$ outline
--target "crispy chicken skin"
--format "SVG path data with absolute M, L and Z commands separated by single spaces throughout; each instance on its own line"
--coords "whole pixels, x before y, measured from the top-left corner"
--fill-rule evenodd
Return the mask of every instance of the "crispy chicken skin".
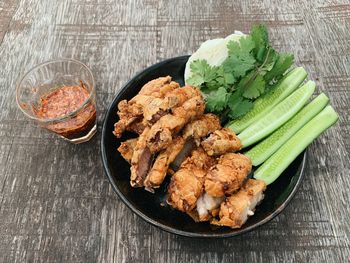
M 149 104 L 144 108 L 144 125 L 150 126 L 160 119 L 163 116 L 170 112 L 173 108 L 181 106 L 184 103 L 191 98 L 197 96 L 201 96 L 199 89 L 191 86 L 183 86 L 185 87 L 173 89 L 170 93 L 169 91 L 164 98 L 156 98 Z
M 212 133 L 209 137 L 202 142 L 201 145 L 207 153 L 208 155 L 212 156 L 216 156 L 224 154 L 228 152 L 235 152 L 241 149 L 242 146 L 240 141 L 236 134 L 229 129 L 225 128 L 221 128 L 223 129 L 218 129 Z
M 219 157 L 219 163 L 223 165 L 227 165 L 232 167 L 238 171 L 245 174 L 249 174 L 252 168 L 252 164 L 250 159 L 246 156 L 242 154 L 236 153 L 227 153 Z
M 186 139 L 192 137 L 197 145 L 198 147 L 200 143 L 200 139 L 221 128 L 220 121 L 218 117 L 216 115 L 208 113 L 209 114 L 204 114 L 204 115 L 186 125 L 183 131 L 183 137 Z
M 230 195 L 239 189 L 252 168 L 251 160 L 247 157 L 241 154 L 228 153 L 220 156 L 218 163 L 209 170 L 206 176 L 205 183 L 205 189 L 206 193 L 214 197 L 222 197 L 226 195 Z
M 165 104 L 166 102 L 169 109 L 180 106 L 186 101 L 194 97 L 201 96 L 201 93 L 199 89 L 195 87 L 187 85 L 179 89 L 176 89 L 169 93 L 165 98 Z
M 170 76 L 166 76 L 164 77 L 160 77 L 156 79 L 150 81 L 144 85 L 141 89 L 138 94 L 150 96 L 151 95 L 155 97 L 160 97 L 164 95 L 162 90 L 165 85 L 170 83 L 172 79 Z
M 147 144 L 153 153 L 158 152 L 170 145 L 173 138 L 173 133 L 175 134 L 174 130 L 176 130 L 183 125 L 184 119 L 180 118 L 177 117 L 171 114 L 164 115 L 166 116 L 161 117 L 159 121 L 150 128 L 150 132 L 146 140 L 147 140 Z
M 145 185 L 146 190 L 153 192 L 153 188 L 158 188 L 161 184 L 165 178 L 171 162 L 173 162 L 176 157 L 184 147 L 185 141 L 181 136 L 177 136 L 172 142 L 166 149 L 159 153 L 155 161 L 144 182 L 144 187 Z
M 179 88 L 179 84 L 175 82 L 171 82 L 171 76 L 163 77 L 151 81 L 144 85 L 139 93 L 129 101 L 125 100 L 120 101 L 118 105 L 118 111 L 119 121 L 115 124 L 114 135 L 119 138 L 126 129 L 134 122 L 143 118 L 144 108 L 158 98 L 164 98 L 166 94 L 174 90 L 175 89 Z
M 182 164 L 179 170 L 172 176 L 171 181 L 168 188 L 168 203 L 174 208 L 184 212 L 189 212 L 195 208 L 198 199 L 203 192 L 203 185 L 204 179 L 207 169 L 215 163 L 215 159 L 207 155 L 202 148 L 198 148 L 193 150 L 190 157 L 187 158 Z
M 126 161 L 130 163 L 133 155 L 134 150 L 136 146 L 138 139 L 139 138 L 132 138 L 134 139 L 130 139 L 123 142 L 121 144 L 118 148 L 118 150 L 121 154 L 122 156 Z
M 132 106 L 129 106 L 127 100 L 123 100 L 119 102 L 118 106 L 118 110 L 117 114 L 119 115 L 119 120 L 118 122 L 114 124 L 114 129 L 113 134 L 118 138 L 120 138 L 122 134 L 127 128 L 130 125 L 142 116 L 142 109 L 141 105 L 136 104 Z
M 131 173 L 130 182 L 131 186 L 136 187 L 141 187 L 143 186 L 143 182 L 150 168 L 152 161 L 152 155 L 149 149 L 146 144 L 146 140 L 148 133 L 150 129 L 147 127 L 139 137 L 135 146 L 133 154 L 131 160 Z
M 190 156 L 187 158 L 185 160 L 181 166 L 181 168 L 183 167 L 197 169 L 200 171 L 205 171 L 215 164 L 216 162 L 215 158 L 208 156 L 202 148 L 203 147 L 198 147 L 192 151 Z
M 258 180 L 249 179 L 238 192 L 227 198 L 226 201 L 221 204 L 219 214 L 219 220 L 214 219 L 210 222 L 213 224 L 223 226 L 227 226 L 233 228 L 239 228 L 247 221 L 248 217 L 254 214 L 255 207 L 259 204 L 264 197 L 263 191 L 266 189 L 266 185 L 264 181 Z
M 161 151 L 167 147 L 171 142 L 173 138 L 173 135 L 178 133 L 188 122 L 203 115 L 205 107 L 203 97 L 201 96 L 196 96 L 184 102 L 181 106 L 174 108 L 172 114 L 168 114 L 160 118 L 151 128 L 147 138 L 147 145 L 152 153 Z
M 165 102 L 165 99 L 161 98 L 154 98 L 151 103 L 144 107 L 143 114 L 144 118 L 143 119 L 143 125 L 148 126 L 150 126 L 156 122 L 163 116 L 167 114 L 168 114 L 169 110 L 168 106 Z
M 126 131 L 129 131 L 135 133 L 139 135 L 142 133 L 145 128 L 145 126 L 142 121 L 142 118 L 138 118 L 140 119 L 137 119 L 129 125 L 126 127 L 125 128 Z

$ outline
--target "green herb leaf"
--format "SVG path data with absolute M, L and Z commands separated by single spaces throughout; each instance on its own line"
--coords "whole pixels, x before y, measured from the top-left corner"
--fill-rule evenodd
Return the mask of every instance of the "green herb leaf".
M 283 75 L 290 67 L 294 62 L 294 57 L 292 54 L 282 53 L 280 54 L 279 54 L 274 65 L 272 69 L 269 70 L 264 77 L 267 83 L 268 83 L 272 80 L 278 81 Z
M 192 62 L 190 66 L 192 73 L 191 77 L 186 81 L 191 85 L 196 86 L 200 86 L 206 82 L 212 82 L 216 77 L 216 67 L 213 67 L 208 64 L 206 60 L 196 60 Z
M 262 62 L 263 61 L 269 45 L 268 33 L 267 29 L 265 25 L 260 24 L 258 25 L 254 25 L 251 30 L 251 36 L 253 41 L 255 45 L 254 49 L 254 53 L 258 61 Z
M 236 80 L 233 75 L 233 73 L 229 70 L 226 72 L 224 67 L 223 66 L 219 66 L 217 72 L 216 84 L 216 88 L 219 87 L 223 87 L 227 88 L 236 82 Z
M 232 73 L 228 72 L 229 73 L 224 73 L 224 79 L 227 84 L 234 84 L 236 80 L 235 79 Z
M 259 73 L 263 75 L 267 74 L 274 66 L 278 58 L 278 54 L 277 53 L 274 49 L 270 48 L 269 48 L 264 59 L 263 63 L 259 68 Z
M 253 104 L 250 100 L 244 99 L 237 93 L 239 92 L 236 92 L 230 96 L 228 100 L 228 105 L 230 110 L 228 114 L 228 116 L 232 119 L 234 119 L 244 115 L 245 114 L 252 108 Z
M 237 79 L 246 75 L 247 72 L 255 67 L 255 62 L 256 62 L 253 56 L 249 54 L 239 54 L 229 57 L 223 64 L 224 69 L 225 67 L 225 71 L 228 71 L 228 69 L 231 69 L 233 76 Z
M 230 56 L 245 53 L 249 53 L 255 48 L 255 44 L 254 41 L 251 36 L 243 36 L 238 40 L 240 41 L 236 41 L 232 40 L 228 42 L 227 46 L 228 50 L 228 55 Z
M 228 95 L 229 95 L 224 87 L 219 87 L 218 89 L 210 93 L 206 98 L 206 106 L 209 111 L 214 112 L 220 111 L 224 109 L 226 107 L 227 103 Z
M 255 46 L 253 39 L 249 36 L 239 38 L 239 42 L 233 40 L 229 41 L 227 45 L 229 57 L 224 61 L 223 66 L 225 72 L 231 71 L 233 75 L 236 79 L 241 77 L 245 75 L 248 71 L 254 68 L 256 60 L 251 53 Z
M 243 92 L 243 97 L 250 99 L 254 99 L 258 97 L 265 92 L 265 83 L 264 79 L 262 75 L 259 75 L 249 83 Z

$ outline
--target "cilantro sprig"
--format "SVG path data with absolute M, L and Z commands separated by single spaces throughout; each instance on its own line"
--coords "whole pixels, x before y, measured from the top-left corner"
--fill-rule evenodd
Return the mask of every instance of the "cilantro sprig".
M 292 54 L 279 53 L 269 45 L 269 41 L 267 28 L 263 25 L 254 25 L 251 30 L 251 35 L 243 36 L 237 41 L 229 41 L 227 45 L 228 52 L 228 56 L 224 62 L 219 66 L 210 66 L 206 60 L 195 60 L 190 65 L 192 76 L 186 80 L 189 84 L 200 87 L 206 101 L 206 109 L 221 116 L 223 123 L 228 119 L 234 119 L 243 116 L 252 108 L 254 100 L 264 94 L 268 89 L 279 81 L 294 62 L 294 58 Z

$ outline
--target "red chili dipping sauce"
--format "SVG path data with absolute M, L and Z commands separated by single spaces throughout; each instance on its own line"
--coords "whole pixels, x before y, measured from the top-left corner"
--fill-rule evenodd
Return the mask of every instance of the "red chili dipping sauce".
M 96 121 L 96 117 L 95 98 L 92 98 L 83 108 L 79 109 L 89 97 L 90 95 L 86 87 L 82 81 L 81 85 L 60 87 L 49 93 L 41 96 L 39 104 L 34 110 L 34 112 L 38 118 L 45 119 L 55 119 L 63 117 L 78 110 L 77 112 L 72 115 L 65 118 L 46 125 L 44 127 L 56 133 L 69 139 L 79 138 L 86 135 L 94 126 Z

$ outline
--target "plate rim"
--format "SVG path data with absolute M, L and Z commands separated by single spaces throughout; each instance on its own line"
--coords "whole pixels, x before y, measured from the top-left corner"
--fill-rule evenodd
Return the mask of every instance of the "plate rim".
M 109 181 L 112 186 L 113 190 L 126 206 L 145 221 L 156 227 L 161 229 L 169 233 L 192 238 L 210 238 L 214 239 L 234 237 L 251 231 L 265 224 L 270 221 L 282 212 L 292 200 L 300 186 L 300 184 L 304 177 L 305 173 L 305 169 L 308 152 L 307 148 L 304 152 L 300 170 L 300 175 L 294 186 L 292 191 L 285 201 L 272 213 L 264 219 L 246 228 L 230 233 L 214 233 L 210 234 L 204 233 L 195 233 L 176 229 L 163 224 L 151 218 L 133 206 L 119 189 L 114 180 L 110 170 L 109 170 L 104 142 L 106 138 L 107 130 L 107 118 L 112 112 L 116 103 L 124 91 L 129 88 L 130 84 L 141 77 L 146 72 L 172 61 L 182 59 L 189 58 L 189 55 L 182 55 L 184 56 L 173 57 L 156 63 L 144 69 L 139 71 L 128 81 L 124 85 L 117 93 L 108 107 L 102 122 L 101 139 L 100 144 L 102 161 L 105 173 Z

